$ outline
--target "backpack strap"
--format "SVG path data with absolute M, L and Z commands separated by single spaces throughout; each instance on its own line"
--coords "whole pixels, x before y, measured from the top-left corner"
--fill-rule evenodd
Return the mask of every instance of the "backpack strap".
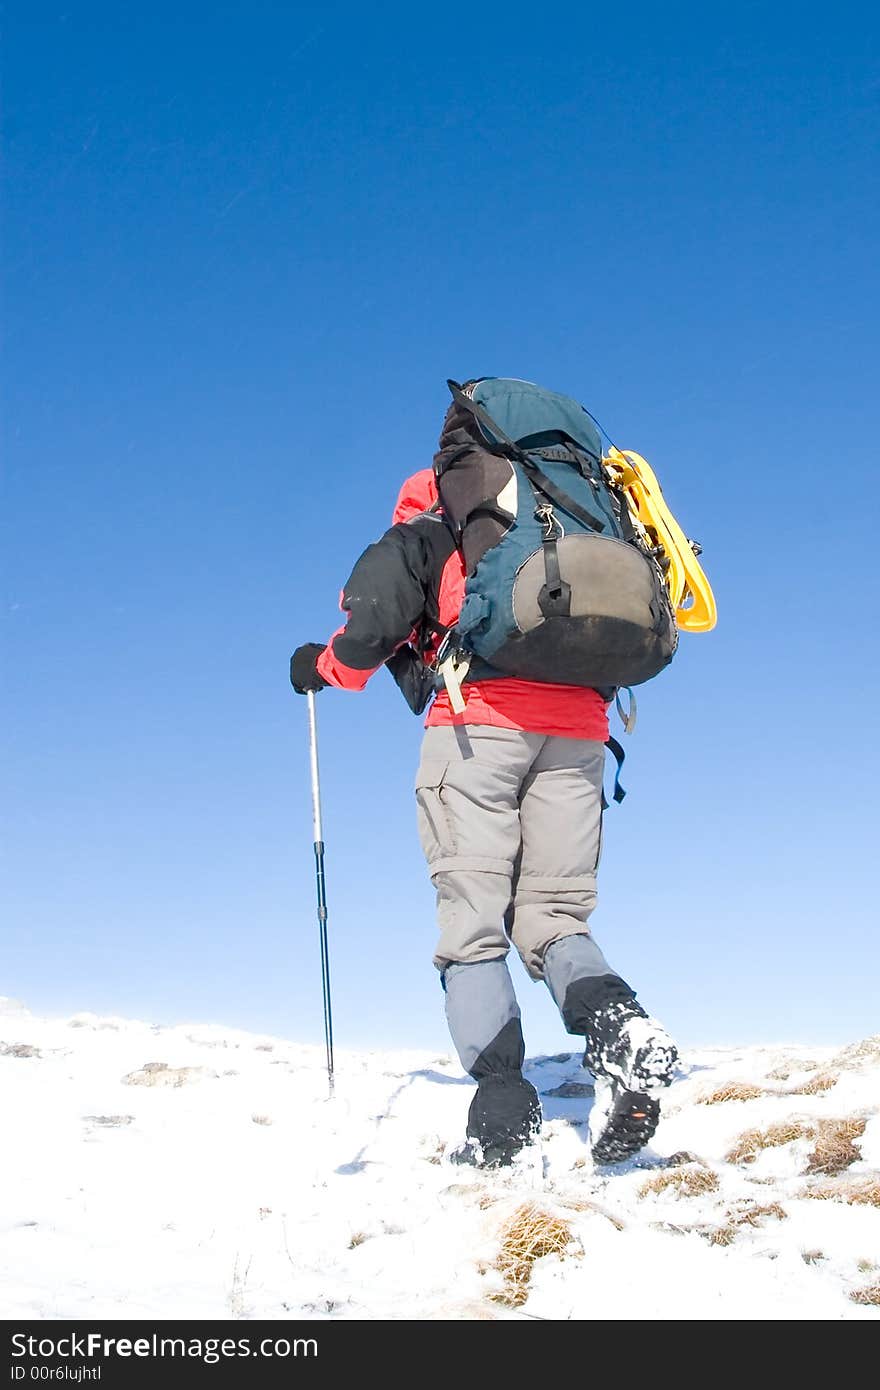
M 614 698 L 617 711 L 623 726 L 623 732 L 628 735 L 633 733 L 636 725 L 637 713 L 637 704 L 635 695 L 631 687 L 625 687 L 628 694 L 629 705 L 627 710 L 624 709 L 620 696 L 620 687 L 615 691 Z
M 546 476 L 533 460 L 526 458 L 521 464 L 533 488 L 554 502 L 562 509 L 596 532 L 601 532 L 605 529 L 603 522 L 569 496 Z
M 598 463 L 591 454 L 572 443 L 536 446 L 529 445 L 528 452 L 547 461 L 564 462 L 573 464 L 584 477 L 590 477 L 590 462 Z
M 458 383 L 448 379 L 447 384 L 456 403 L 469 411 L 480 424 L 504 444 L 505 448 L 496 447 L 496 451 L 506 455 L 510 452 L 524 469 L 530 482 L 534 488 L 589 528 L 597 532 L 604 532 L 604 522 L 579 504 L 548 478 L 533 459 L 496 424 L 483 407 L 469 398 Z
M 521 462 L 525 461 L 527 456 L 520 446 L 507 435 L 494 421 L 485 409 L 467 395 L 460 384 L 451 379 L 447 379 L 447 385 L 455 402 L 474 416 L 480 424 L 507 447 L 502 450 L 497 445 L 495 451 L 506 455 L 509 451 Z
M 452 709 L 455 714 L 462 714 L 466 708 L 466 703 L 461 691 L 461 686 L 468 672 L 470 661 L 470 657 L 457 646 L 457 634 L 454 628 L 448 628 L 436 656 L 435 663 L 436 673 L 446 687 Z
M 615 803 L 620 804 L 626 796 L 626 792 L 620 782 L 620 774 L 626 756 L 623 747 L 615 738 L 609 737 L 605 744 L 606 748 L 611 752 L 616 762 L 616 770 L 612 796 Z M 608 807 L 608 802 L 603 788 L 601 800 L 601 807 L 604 812 Z
M 571 616 L 571 586 L 562 579 L 557 548 L 557 541 L 561 534 L 561 529 L 553 513 L 552 506 L 548 504 L 539 504 L 535 512 L 536 517 L 547 529 L 542 541 L 542 547 L 545 570 L 545 583 L 538 595 L 538 605 L 544 618 Z

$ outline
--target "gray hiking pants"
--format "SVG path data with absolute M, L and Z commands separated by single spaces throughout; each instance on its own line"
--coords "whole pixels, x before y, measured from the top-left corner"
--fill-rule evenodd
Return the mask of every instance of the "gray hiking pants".
M 537 734 L 485 725 L 430 727 L 425 732 L 416 782 L 419 834 L 436 892 L 440 936 L 433 961 L 442 972 L 451 964 L 483 962 L 505 957 L 512 941 L 533 979 L 544 979 L 544 956 L 550 944 L 566 936 L 588 933 L 587 921 L 596 904 L 596 875 L 601 849 L 602 820 L 601 799 L 605 752 L 602 742 Z
M 603 746 L 602 742 L 540 735 L 489 726 L 435 726 L 425 732 L 416 784 L 420 837 L 436 889 L 440 935 L 434 959 L 441 972 L 449 1030 L 463 1066 L 479 1084 L 469 1114 L 468 1133 L 482 1139 L 520 1133 L 532 1126 L 538 1098 L 521 1073 L 525 1054 L 520 1012 L 505 959 L 512 941 L 532 978 L 546 982 L 568 1033 L 589 1038 L 603 1008 L 634 1000 L 633 991 L 610 966 L 586 926 L 596 902 L 596 874 L 601 850 Z

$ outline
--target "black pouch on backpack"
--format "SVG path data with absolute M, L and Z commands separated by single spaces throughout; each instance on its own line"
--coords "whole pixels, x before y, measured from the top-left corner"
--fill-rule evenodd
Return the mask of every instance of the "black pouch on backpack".
M 417 715 L 423 713 L 436 691 L 436 682 L 434 674 L 430 671 L 416 650 L 410 645 L 405 645 L 397 650 L 385 663 L 393 678 L 413 713 Z

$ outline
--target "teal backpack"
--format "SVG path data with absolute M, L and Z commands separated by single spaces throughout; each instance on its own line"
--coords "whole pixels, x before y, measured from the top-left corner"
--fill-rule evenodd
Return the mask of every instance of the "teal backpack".
M 465 383 L 448 382 L 452 397 L 434 466 L 440 503 L 464 556 L 467 575 L 464 600 L 455 629 L 447 635 L 439 663 L 452 695 L 465 670 L 471 680 L 506 674 L 529 680 L 594 687 L 611 697 L 618 687 L 638 685 L 656 676 L 671 660 L 677 646 L 677 629 L 661 566 L 662 557 L 650 552 L 635 532 L 625 498 L 602 466 L 601 436 L 591 416 L 574 400 L 521 380 L 487 377 Z

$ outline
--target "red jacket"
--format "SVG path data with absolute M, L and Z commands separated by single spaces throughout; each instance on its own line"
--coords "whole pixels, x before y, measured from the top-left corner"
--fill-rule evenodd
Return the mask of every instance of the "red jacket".
M 428 467 L 409 477 L 399 492 L 391 530 L 361 558 L 343 592 L 341 607 L 349 614 L 347 623 L 332 636 L 317 664 L 318 673 L 330 684 L 345 689 L 362 689 L 370 677 L 396 648 L 415 638 L 425 608 L 436 608 L 435 615 L 444 627 L 454 626 L 463 600 L 466 576 L 462 556 L 448 538 L 447 528 L 425 513 L 438 500 L 433 470 Z M 567 685 L 533 682 L 510 677 L 465 683 L 461 689 L 467 705 L 462 715 L 453 714 L 445 689 L 436 696 L 427 714 L 426 725 L 479 724 L 518 729 L 529 732 L 606 741 L 609 734 L 605 700 L 595 690 Z M 438 552 L 434 538 L 441 526 L 446 547 Z M 384 614 L 377 625 L 376 612 Z

